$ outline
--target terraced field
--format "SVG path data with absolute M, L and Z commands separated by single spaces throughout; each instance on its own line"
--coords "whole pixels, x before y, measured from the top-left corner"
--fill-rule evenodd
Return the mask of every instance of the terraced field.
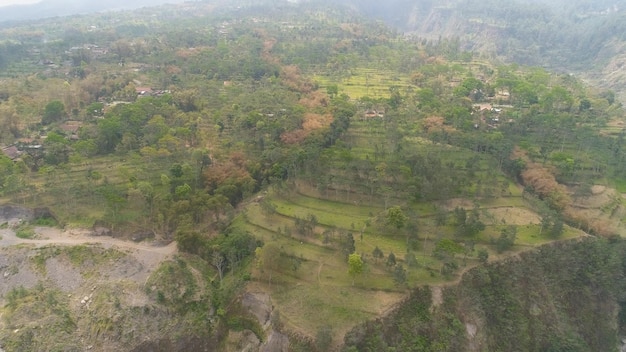
M 408 76 L 401 76 L 396 72 L 370 68 L 357 68 L 347 77 L 340 78 L 330 75 L 316 75 L 312 77 L 312 80 L 318 83 L 321 88 L 325 89 L 329 86 L 334 85 L 338 85 L 339 94 L 346 94 L 353 99 L 359 99 L 366 96 L 373 98 L 388 98 L 390 95 L 390 87 L 396 87 L 402 90 L 415 88 L 410 82 Z
M 508 225 L 514 225 L 518 231 L 512 252 L 525 250 L 553 240 L 541 232 L 541 218 L 523 196 L 521 188 L 493 169 L 493 162 L 485 156 L 478 156 L 475 177 L 494 183 L 495 195 L 488 198 L 469 197 L 475 190 L 475 184 L 462 191 L 469 196 L 433 202 L 415 201 L 408 196 L 404 182 L 399 176 L 397 186 L 386 190 L 392 194 L 386 197 L 377 187 L 372 194 L 366 176 L 354 178 L 347 164 L 375 159 L 375 145 L 385 146 L 388 142 L 378 126 L 380 121 L 355 119 L 343 139 L 348 149 L 334 149 L 325 155 L 326 171 L 323 176 L 329 182 L 322 188 L 316 179 L 302 179 L 288 182 L 287 187 L 271 189 L 246 207 L 245 216 L 238 218 L 235 224 L 261 238 L 264 242 L 278 244 L 283 256 L 296 259 L 292 268 L 284 268 L 274 274 L 270 284 L 266 273 L 258 267 L 253 274 L 254 286 L 270 291 L 275 304 L 290 327 L 299 331 L 316 331 L 332 320 L 334 330 L 340 333 L 353 325 L 388 309 L 404 295 L 408 288 L 424 285 L 441 285 L 455 280 L 467 269 L 479 263 L 478 252 L 485 249 L 491 261 L 512 253 L 498 253 L 495 241 Z M 445 163 L 451 163 L 462 169 L 473 153 L 449 146 L 435 145 L 416 139 L 406 144 L 417 150 L 436 155 Z M 455 208 L 462 207 L 469 213 L 476 204 L 485 228 L 482 232 L 469 238 L 459 237 L 453 215 Z M 354 252 L 361 254 L 365 264 L 364 272 L 353 279 L 348 273 L 347 259 L 342 246 L 348 233 L 354 240 Z M 397 229 L 385 222 L 391 206 L 399 206 L 408 218 L 406 227 Z M 460 251 L 450 255 L 438 255 L 436 249 L 445 238 L 459 243 Z M 394 254 L 397 262 L 406 272 L 406 282 L 401 282 L 396 275 L 396 266 L 387 265 L 390 253 Z M 560 239 L 581 236 L 581 232 L 567 227 Z M 299 231 L 298 224 L 314 218 L 311 230 Z M 450 273 L 445 270 L 446 262 L 453 262 L 459 266 Z M 392 155 L 377 156 L 376 164 L 389 161 Z M 383 253 L 383 257 L 374 257 L 376 247 Z M 442 224 L 438 218 L 442 212 L 446 215 Z M 418 242 L 408 248 L 408 240 Z
M 110 157 L 99 157 L 87 160 L 77 161 L 66 167 L 51 167 L 39 169 L 38 174 L 30 174 L 28 190 L 12 196 L 11 202 L 36 207 L 47 206 L 61 212 L 56 214 L 59 218 L 72 223 L 77 226 L 91 226 L 94 218 L 101 218 L 106 208 L 103 204 L 107 201 L 99 189 L 106 187 L 117 190 L 126 190 L 134 183 L 145 181 L 160 188 L 160 174 L 168 174 L 168 164 L 163 161 L 147 162 L 138 156 L 121 158 L 116 156 Z M 131 207 L 127 211 L 127 217 L 132 218 L 134 212 L 142 210 Z

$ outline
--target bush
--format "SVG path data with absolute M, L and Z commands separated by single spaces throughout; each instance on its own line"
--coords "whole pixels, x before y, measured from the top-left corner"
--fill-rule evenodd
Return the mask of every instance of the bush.
M 16 231 L 16 235 L 18 238 L 27 239 L 31 239 L 35 238 L 36 234 L 32 226 L 26 225 L 21 225 Z

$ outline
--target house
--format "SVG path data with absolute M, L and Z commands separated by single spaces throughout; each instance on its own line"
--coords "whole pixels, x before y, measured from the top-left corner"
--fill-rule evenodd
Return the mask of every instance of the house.
M 488 111 L 492 111 L 493 108 L 491 103 L 476 103 L 478 104 L 473 104 L 473 106 L 472 106 L 475 111 L 484 111 L 484 110 Z
M 140 96 L 148 96 L 152 95 L 152 88 L 148 87 L 136 87 L 135 89 L 136 93 Z
M 12 161 L 18 160 L 22 153 L 17 147 L 13 145 L 13 146 L 2 147 L 2 153 L 12 160 L 14 160 Z
M 79 139 L 78 134 L 79 129 L 82 127 L 83 123 L 80 121 L 71 121 L 71 120 L 65 122 L 61 125 L 59 127 L 69 139 L 73 140 L 77 140 Z
M 365 111 L 364 117 L 367 118 L 373 118 L 378 116 L 378 113 L 374 110 L 369 109 Z

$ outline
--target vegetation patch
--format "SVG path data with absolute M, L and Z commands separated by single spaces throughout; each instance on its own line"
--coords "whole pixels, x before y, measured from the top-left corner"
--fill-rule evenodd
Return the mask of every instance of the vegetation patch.
M 22 287 L 18 287 L 8 292 L 5 296 L 7 302 L 6 306 L 2 308 L 4 324 L 8 327 L 0 331 L 0 336 L 3 342 L 3 348 L 10 350 L 47 350 L 77 348 L 71 337 L 76 328 L 76 319 L 70 311 L 68 297 L 59 291 L 48 289 L 41 285 L 39 285 L 31 289 L 26 289 Z M 39 329 L 45 325 L 46 329 Z
M 15 233 L 18 238 L 27 239 L 34 239 L 38 236 L 37 235 L 33 226 L 28 224 L 23 224 L 21 225 L 15 229 Z

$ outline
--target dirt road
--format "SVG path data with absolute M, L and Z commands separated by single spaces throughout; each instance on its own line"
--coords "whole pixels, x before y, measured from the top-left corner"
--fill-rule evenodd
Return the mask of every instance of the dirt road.
M 28 239 L 18 238 L 12 229 L 0 229 L 0 248 L 21 245 L 31 245 L 35 247 L 41 247 L 54 245 L 69 246 L 91 244 L 100 245 L 105 248 L 113 248 L 124 251 L 133 256 L 148 269 L 151 269 L 177 252 L 176 243 L 172 242 L 165 246 L 160 246 L 145 242 L 138 243 L 114 238 L 107 236 L 90 236 L 88 230 L 80 230 L 76 229 L 66 230 L 62 230 L 57 228 L 43 227 L 36 227 L 35 230 L 36 235 L 35 239 Z

